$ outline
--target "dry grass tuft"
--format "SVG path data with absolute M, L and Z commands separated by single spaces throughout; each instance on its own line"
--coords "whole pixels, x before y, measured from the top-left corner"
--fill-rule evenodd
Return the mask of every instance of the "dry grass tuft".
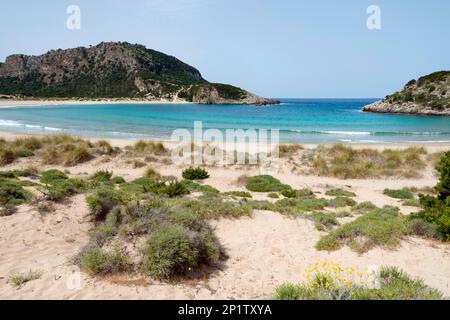
M 382 151 L 367 148 L 361 149 L 354 149 L 348 146 L 342 144 L 338 144 L 331 147 L 319 146 L 315 151 L 315 155 L 313 159 L 313 172 L 321 176 L 331 176 L 344 179 L 378 178 L 380 177 L 395 176 L 409 178 L 420 177 L 420 171 L 427 166 L 423 158 L 427 153 L 424 148 L 411 147 L 403 150 L 396 150 L 386 149 Z

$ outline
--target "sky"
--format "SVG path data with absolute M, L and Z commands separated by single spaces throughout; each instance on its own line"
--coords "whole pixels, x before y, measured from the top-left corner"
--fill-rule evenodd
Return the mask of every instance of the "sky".
M 172 55 L 197 68 L 208 81 L 233 84 L 263 96 L 281 98 L 379 98 L 398 90 L 411 79 L 440 70 L 450 70 L 450 0 L 316 0 L 312 1 L 296 0 L 71 0 L 2 0 L 0 12 L 0 62 L 11 54 L 19 53 L 38 55 L 53 49 L 93 45 L 106 41 L 125 41 L 142 44 L 150 48 Z M 76 4 L 81 10 L 80 29 L 72 30 L 67 28 L 67 7 Z M 371 4 L 380 7 L 381 30 L 369 30 L 366 23 L 370 15 L 366 10 Z

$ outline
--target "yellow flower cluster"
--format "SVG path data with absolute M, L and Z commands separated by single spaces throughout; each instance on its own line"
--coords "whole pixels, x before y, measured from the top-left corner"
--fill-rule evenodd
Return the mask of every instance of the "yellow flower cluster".
M 370 280 L 370 275 L 367 271 L 367 269 L 363 270 L 358 266 L 352 267 L 346 267 L 334 262 L 325 262 L 321 263 L 316 263 L 305 271 L 307 281 L 306 286 L 312 289 L 319 287 L 332 288 L 350 287 L 354 285 L 365 285 L 372 280 Z

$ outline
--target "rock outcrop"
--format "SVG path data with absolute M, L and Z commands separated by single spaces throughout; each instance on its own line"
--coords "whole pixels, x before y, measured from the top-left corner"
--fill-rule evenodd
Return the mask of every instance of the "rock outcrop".
M 386 113 L 416 114 L 419 115 L 427 115 L 450 116 L 450 71 L 440 71 L 420 78 L 417 80 L 412 80 L 405 86 L 403 90 L 388 96 L 384 99 L 364 107 L 363 111 L 369 112 Z
M 210 83 L 204 79 L 198 70 L 174 57 L 147 48 L 141 45 L 135 45 L 124 42 L 110 42 L 87 48 L 83 47 L 64 50 L 52 50 L 40 56 L 13 55 L 6 58 L 5 63 L 0 63 L 0 94 L 34 98 L 81 98 L 85 99 L 120 98 L 132 98 L 156 101 L 184 101 L 205 104 L 256 104 L 260 105 L 280 103 L 276 100 L 263 98 L 231 85 Z

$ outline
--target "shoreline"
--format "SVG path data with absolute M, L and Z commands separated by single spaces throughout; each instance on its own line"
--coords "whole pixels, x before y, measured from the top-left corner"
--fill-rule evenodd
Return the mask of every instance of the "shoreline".
M 433 143 L 429 142 L 425 143 L 411 143 L 403 142 L 387 143 L 383 142 L 377 143 L 354 143 L 340 142 L 318 143 L 297 143 L 285 142 L 287 143 L 280 142 L 280 145 L 300 145 L 308 149 L 312 149 L 322 145 L 328 146 L 332 145 L 341 144 L 347 145 L 353 148 L 361 149 L 366 148 L 379 150 L 390 149 L 402 149 L 410 147 L 424 147 L 430 152 L 438 152 L 450 150 L 450 142 L 439 142 Z M 137 138 L 133 139 L 109 138 L 104 138 L 92 136 L 79 135 L 75 135 L 63 133 L 31 133 L 8 131 L 0 131 L 0 138 L 8 140 L 13 140 L 17 138 L 30 137 L 30 136 L 41 137 L 62 134 L 81 138 L 86 140 L 90 140 L 94 142 L 104 140 L 110 142 L 112 146 L 121 148 L 132 145 L 136 142 L 142 140 L 147 141 L 160 142 L 168 146 L 174 145 L 175 141 L 160 139 L 141 139 Z
M 193 104 L 193 103 L 184 101 L 154 100 L 132 99 L 116 99 L 94 100 L 73 100 L 75 99 L 61 100 L 57 99 L 51 100 L 40 100 L 38 99 L 34 100 L 0 99 L 0 109 L 8 108 L 23 107 L 55 106 L 71 105 L 99 105 L 103 104 L 107 105 L 116 104 Z

